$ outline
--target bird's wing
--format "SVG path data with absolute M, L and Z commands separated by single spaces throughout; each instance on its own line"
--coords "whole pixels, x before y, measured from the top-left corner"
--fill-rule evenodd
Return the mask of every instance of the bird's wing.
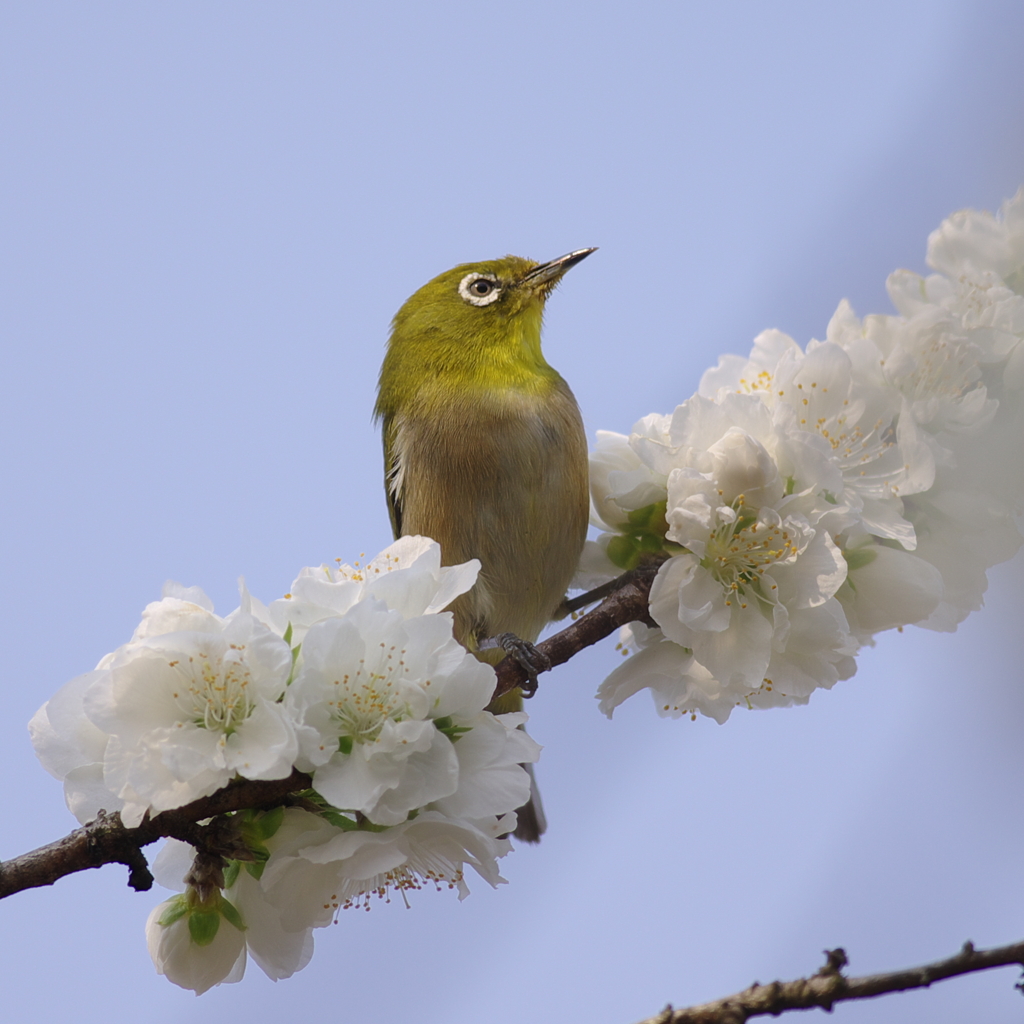
M 402 468 L 400 460 L 400 447 L 398 443 L 399 425 L 393 417 L 387 417 L 383 424 L 384 466 L 384 482 L 393 534 L 396 539 L 402 536 Z

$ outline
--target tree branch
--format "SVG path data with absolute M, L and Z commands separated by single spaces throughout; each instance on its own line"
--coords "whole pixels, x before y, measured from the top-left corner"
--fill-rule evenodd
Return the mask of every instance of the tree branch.
M 827 951 L 827 963 L 813 977 L 762 985 L 756 983 L 742 992 L 713 1002 L 678 1010 L 668 1006 L 659 1014 L 639 1024 L 742 1024 L 752 1017 L 767 1015 L 777 1016 L 784 1012 L 818 1007 L 830 1011 L 835 1003 L 930 986 L 933 982 L 965 974 L 1013 964 L 1024 966 L 1024 941 L 979 952 L 970 941 L 954 956 L 918 967 L 887 973 L 848 978 L 840 972 L 849 963 L 843 949 Z M 1016 987 L 1022 989 L 1024 985 L 1019 981 Z
M 552 667 L 565 663 L 585 648 L 594 644 L 629 622 L 641 621 L 653 626 L 654 622 L 650 619 L 648 605 L 650 590 L 662 559 L 627 572 L 612 582 L 566 604 L 569 610 L 582 607 L 596 598 L 608 593 L 597 607 L 583 615 L 570 626 L 537 645 L 537 649 L 549 659 Z M 527 672 L 520 662 L 511 657 L 505 657 L 496 668 L 498 679 L 494 697 L 500 696 L 527 681 Z
M 57 841 L 0 864 L 0 899 L 28 888 L 50 885 L 66 875 L 110 863 L 122 863 L 130 868 L 129 885 L 138 891 L 150 889 L 154 881 L 140 849 L 166 835 L 202 846 L 205 835 L 195 822 L 233 811 L 251 808 L 263 809 L 281 805 L 292 793 L 311 787 L 311 777 L 296 770 L 286 779 L 266 781 L 237 780 L 211 795 L 146 819 L 136 828 L 126 828 L 116 813 L 101 812 L 98 818 Z
M 50 885 L 66 875 L 110 863 L 123 863 L 130 868 L 129 885 L 139 891 L 148 890 L 154 882 L 141 848 L 165 836 L 177 838 L 202 848 L 209 834 L 195 823 L 228 812 L 250 808 L 264 809 L 286 803 L 292 794 L 311 787 L 312 781 L 309 776 L 295 770 L 287 779 L 268 781 L 237 780 L 217 792 L 186 805 L 145 819 L 137 828 L 125 828 L 118 814 L 101 812 L 100 817 L 59 840 L 0 864 L 0 899 L 28 888 Z M 657 567 L 654 563 L 627 573 L 599 589 L 574 600 L 566 609 L 574 610 L 608 593 L 598 606 L 538 646 L 555 667 L 632 620 L 649 620 L 647 601 Z M 508 657 L 497 666 L 496 697 L 524 683 L 527 674 L 519 663 Z

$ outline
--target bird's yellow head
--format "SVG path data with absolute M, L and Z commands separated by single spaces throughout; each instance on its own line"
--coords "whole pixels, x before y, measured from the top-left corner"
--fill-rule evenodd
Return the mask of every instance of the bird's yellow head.
M 530 386 L 531 380 L 554 374 L 541 354 L 540 335 L 545 300 L 566 272 L 595 250 L 587 247 L 543 264 L 516 256 L 458 266 L 438 276 L 416 291 L 396 314 L 380 379 L 377 414 L 386 416 L 427 386 L 429 391 L 484 387 L 489 388 Z

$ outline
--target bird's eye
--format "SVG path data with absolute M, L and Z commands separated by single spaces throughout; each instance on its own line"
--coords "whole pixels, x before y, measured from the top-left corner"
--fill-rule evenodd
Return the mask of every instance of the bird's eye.
M 501 292 L 501 287 L 496 277 L 490 274 L 472 273 L 462 279 L 459 285 L 459 294 L 467 302 L 476 306 L 485 306 L 495 302 Z

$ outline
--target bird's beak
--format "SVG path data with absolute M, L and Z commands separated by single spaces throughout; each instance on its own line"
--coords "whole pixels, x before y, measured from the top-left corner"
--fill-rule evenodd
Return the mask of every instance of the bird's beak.
M 556 284 L 567 271 L 595 251 L 597 246 L 574 251 L 549 262 L 540 265 L 531 270 L 519 283 L 523 286 L 533 289 L 548 291 Z

